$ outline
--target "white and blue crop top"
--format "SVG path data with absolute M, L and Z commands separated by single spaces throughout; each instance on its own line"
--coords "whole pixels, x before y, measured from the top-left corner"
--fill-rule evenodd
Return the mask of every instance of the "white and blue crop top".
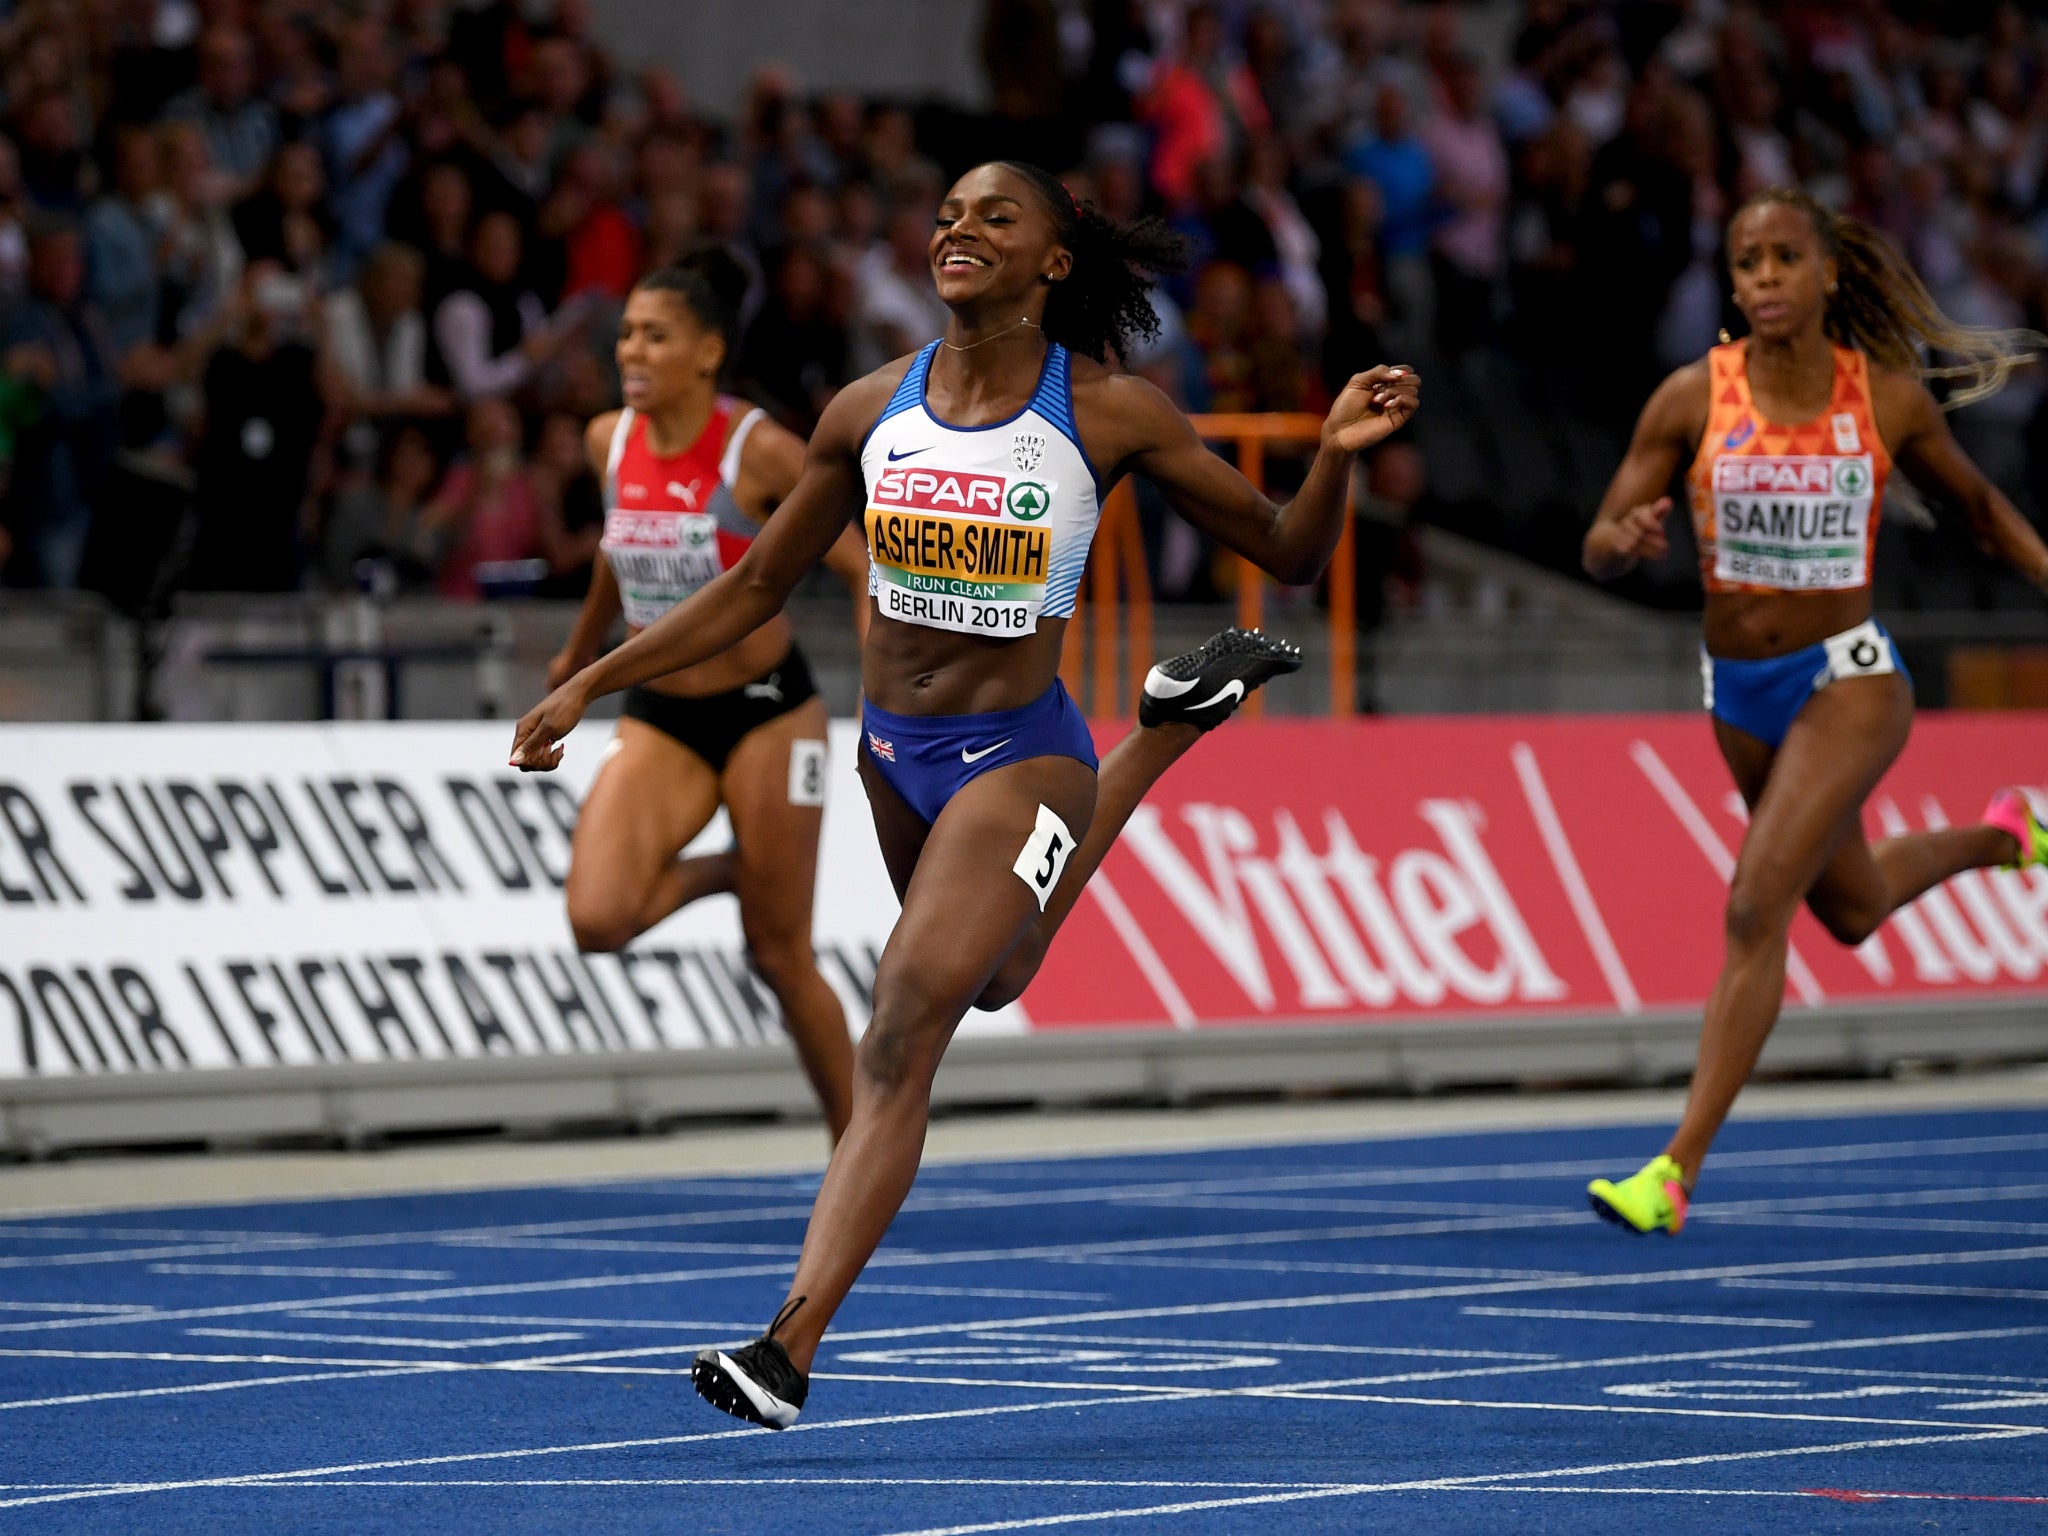
M 927 376 L 939 342 L 920 351 L 867 438 L 861 457 L 867 492 L 866 530 L 871 557 L 870 591 L 884 617 L 957 632 L 1015 638 L 1035 631 L 1038 618 L 1071 616 L 1099 515 L 1098 481 L 1079 441 L 1074 419 L 1068 351 L 1049 344 L 1037 387 L 1023 409 L 1010 419 L 984 427 L 956 427 L 937 418 L 924 401 Z

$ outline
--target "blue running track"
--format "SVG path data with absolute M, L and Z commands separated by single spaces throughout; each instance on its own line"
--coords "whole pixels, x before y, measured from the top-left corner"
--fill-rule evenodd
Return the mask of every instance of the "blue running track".
M 2000 1111 L 1743 1123 L 1732 1128 L 1684 1235 L 1637 1240 L 1593 1220 L 1581 1191 L 1590 1174 L 1628 1172 L 1660 1143 L 1657 1130 L 1573 1130 L 931 1167 L 827 1342 L 803 1424 L 779 1436 L 737 1425 L 696 1402 L 685 1375 L 692 1351 L 751 1335 L 774 1308 L 799 1243 L 815 1177 L 724 1177 L 216 1207 L 0 1223 L 0 1532 L 640 1533 L 937 1533 L 1077 1527 L 1136 1532 L 1658 1532 L 2042 1532 L 2048 1513 L 2048 1113 Z

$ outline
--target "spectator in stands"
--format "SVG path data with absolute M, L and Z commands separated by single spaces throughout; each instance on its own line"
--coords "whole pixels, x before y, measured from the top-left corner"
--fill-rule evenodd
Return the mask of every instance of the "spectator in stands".
M 1314 349 L 1327 325 L 1328 297 L 1321 278 L 1321 240 L 1287 185 L 1289 163 L 1286 148 L 1277 137 L 1269 135 L 1254 141 L 1250 151 L 1243 199 L 1262 222 L 1273 249 L 1278 276 L 1285 285 L 1297 318 L 1296 338 L 1303 347 Z
M 26 224 L 30 204 L 21 178 L 18 157 L 12 140 L 0 133 L 0 316 L 18 298 L 26 283 L 28 246 Z
M 620 202 L 623 169 L 612 146 L 593 137 L 573 149 L 564 161 L 552 195 L 541 209 L 539 224 L 542 233 L 562 245 L 564 272 L 560 293 L 564 300 L 591 293 L 619 306 L 642 272 L 641 234 L 627 217 Z
M 194 453 L 196 532 L 184 586 L 199 591 L 282 592 L 299 587 L 301 532 L 308 520 L 308 493 L 324 411 L 312 338 L 317 311 L 310 287 L 276 263 L 248 267 L 225 317 L 228 339 L 208 358 L 203 372 L 204 426 Z
M 20 175 L 31 202 L 43 210 L 70 213 L 81 212 L 85 202 L 86 136 L 77 104 L 70 92 L 50 87 L 26 99 L 15 116 L 14 129 L 18 143 Z
M 287 140 L 302 135 L 324 116 L 333 99 L 333 82 L 320 57 L 314 41 L 315 24 L 311 18 L 280 7 L 266 7 L 258 11 L 253 24 L 261 78 L 267 82 L 267 97 L 276 111 L 280 135 Z
M 466 454 L 451 468 L 419 520 L 424 552 L 437 550 L 435 588 L 443 596 L 471 600 L 480 596 L 476 565 L 539 558 L 542 552 L 540 507 L 531 482 L 521 468 L 520 415 L 502 398 L 486 396 L 473 400 L 467 409 Z
M 794 430 L 807 436 L 832 394 L 848 377 L 849 347 L 847 332 L 830 313 L 829 275 L 823 258 L 806 247 L 793 246 L 782 254 L 771 281 L 769 297 L 743 343 L 738 376 Z
M 213 172 L 206 141 L 196 124 L 171 122 L 159 130 L 158 141 L 164 178 L 157 217 L 162 228 L 163 328 L 172 335 L 187 336 L 197 333 L 218 315 L 238 286 L 243 268 L 241 248 L 220 196 L 223 184 Z
M 604 516 L 603 491 L 589 464 L 581 418 L 557 411 L 544 418 L 528 474 L 539 512 L 542 550 L 549 569 L 537 595 L 561 599 L 580 599 L 588 589 L 603 531 Z
M 856 304 L 851 367 L 854 377 L 871 371 L 889 360 L 915 350 L 943 333 L 948 313 L 938 297 L 931 274 L 928 250 L 932 223 L 932 209 L 906 202 L 898 204 L 887 217 L 886 238 L 863 251 L 856 265 Z
M 1150 180 L 1168 208 L 1179 209 L 1195 199 L 1198 167 L 1220 157 L 1227 162 L 1242 154 L 1251 139 L 1270 131 L 1272 124 L 1256 84 L 1240 59 L 1231 54 L 1221 15 L 1215 5 L 1193 5 L 1186 16 L 1184 49 L 1158 67 L 1136 105 L 1139 117 L 1155 131 Z
M 329 590 L 346 591 L 362 584 L 361 563 L 366 560 L 386 562 L 400 591 L 430 588 L 440 557 L 424 527 L 425 508 L 441 472 L 431 443 L 422 429 L 407 424 L 394 432 L 376 461 L 374 474 L 355 472 L 337 493 L 322 533 L 320 565 L 322 580 Z
M 1355 176 L 1344 181 L 1337 190 L 1332 235 L 1323 242 L 1322 274 L 1330 301 L 1328 325 L 1323 354 L 1324 381 L 1334 385 L 1354 372 L 1356 358 L 1399 354 L 1385 339 L 1388 308 L 1380 243 L 1381 205 L 1376 184 Z
M 159 153 L 151 130 L 139 124 L 122 124 L 116 131 L 113 144 L 114 188 L 91 205 L 85 220 L 88 292 L 105 317 L 118 354 L 158 340 L 161 277 L 158 254 L 163 238 Z
M 1383 83 L 1375 93 L 1373 134 L 1353 146 L 1344 157 L 1346 170 L 1374 184 L 1380 207 L 1377 240 L 1387 312 L 1382 335 L 1392 354 L 1416 360 L 1426 355 L 1434 327 L 1436 298 L 1429 258 L 1430 242 L 1437 215 L 1435 167 L 1422 140 L 1411 128 L 1408 96 L 1398 84 Z
M 326 284 L 331 233 L 324 168 L 316 147 L 300 139 L 280 146 L 257 190 L 234 205 L 229 215 L 246 264 L 272 263 L 317 288 Z
M 254 51 L 249 35 L 238 26 L 223 23 L 209 27 L 198 42 L 198 84 L 171 101 L 165 111 L 171 119 L 194 122 L 203 134 L 211 167 L 223 180 L 217 191 L 222 198 L 242 195 L 252 189 L 279 146 L 281 133 L 275 108 L 255 94 Z
M 27 291 L 0 329 L 0 354 L 9 373 L 37 391 L 33 422 L 17 436 L 8 496 L 14 507 L 7 520 L 13 534 L 9 578 L 14 585 L 68 588 L 74 584 L 91 523 L 94 498 L 100 493 L 118 441 L 119 357 L 107 320 L 86 296 L 85 240 L 76 223 L 62 214 L 41 214 L 29 225 Z
M 337 60 L 339 98 L 318 127 L 317 137 L 330 187 L 340 275 L 347 275 L 384 237 L 386 206 L 406 167 L 402 104 L 393 87 L 395 67 L 389 39 L 382 22 L 367 19 L 351 25 L 342 35 Z
M 1195 281 L 1193 303 L 1187 315 L 1188 332 L 1204 360 L 1199 382 L 1189 402 L 1197 410 L 1222 413 L 1251 411 L 1256 408 L 1249 340 L 1251 316 L 1251 274 L 1234 263 L 1215 261 L 1202 268 Z
M 1438 340 L 1445 354 L 1455 357 L 1490 335 L 1504 252 L 1503 224 L 1509 189 L 1509 169 L 1504 144 L 1488 113 L 1485 78 L 1477 59 L 1461 52 L 1449 60 L 1441 82 L 1445 104 L 1421 132 L 1445 215 L 1433 235 L 1434 277 L 1438 308 Z
M 537 296 L 520 279 L 524 246 L 518 224 L 508 213 L 490 213 L 479 221 L 470 247 L 470 267 L 457 289 L 441 301 L 433 316 L 429 379 L 452 388 L 466 402 L 508 394 L 525 386 L 536 372 L 583 332 L 587 306 L 572 303 L 551 320 Z
M 421 308 L 425 261 L 413 247 L 388 242 L 370 253 L 355 284 L 336 290 L 325 299 L 327 354 L 336 382 L 338 397 L 350 413 L 369 418 L 441 416 L 454 408 L 452 394 L 426 381 L 427 328 Z
M 1233 265 L 1248 273 L 1265 273 L 1277 266 L 1278 252 L 1265 220 L 1246 200 L 1233 163 L 1219 154 L 1194 167 L 1188 201 L 1171 223 L 1188 243 L 1190 268 L 1197 273 L 1207 262 L 1218 261 Z

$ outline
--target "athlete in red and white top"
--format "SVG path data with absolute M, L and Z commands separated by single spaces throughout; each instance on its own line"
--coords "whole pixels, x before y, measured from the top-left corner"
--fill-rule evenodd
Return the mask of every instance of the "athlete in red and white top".
M 1751 813 L 1727 900 L 1725 964 L 1708 1004 L 1685 1118 L 1663 1153 L 1630 1179 L 1590 1186 L 1595 1211 L 1636 1231 L 1678 1231 L 1702 1160 L 1754 1065 L 1783 1003 L 1789 924 L 1802 901 L 1841 943 L 1860 944 L 1897 908 L 1960 871 L 1993 865 L 2048 864 L 2048 839 L 2026 797 L 2008 789 L 1993 798 L 1983 824 L 1866 842 L 1862 803 L 1906 744 L 1914 701 L 1894 642 L 1873 619 L 1870 585 L 1883 486 L 1892 467 L 1966 518 L 1979 540 L 2036 585 L 2048 590 L 2048 546 L 1961 451 L 1919 375 L 1919 348 L 1964 356 L 1969 384 L 1949 404 L 1988 395 L 2042 337 L 1964 329 L 1945 319 L 1905 260 L 1877 233 L 1792 189 L 1761 192 L 1736 214 L 1727 236 L 1735 299 L 1752 333 L 1670 376 L 1648 403 L 1583 549 L 1587 571 L 1606 580 L 1667 552 L 1668 485 L 1686 463 L 1706 596 L 1703 670 L 1717 741 Z
M 826 712 L 786 618 L 778 613 L 719 654 L 629 690 L 618 729 L 579 816 L 565 896 L 577 944 L 587 950 L 617 950 L 692 899 L 722 891 L 736 892 L 750 955 L 777 999 L 835 1140 L 850 1115 L 852 1050 L 840 1002 L 816 968 L 811 938 L 813 894 L 825 784 Z M 729 254 L 707 248 L 645 278 L 627 299 L 616 348 L 626 408 L 593 419 L 585 437 L 591 462 L 604 476 L 607 521 L 591 588 L 568 643 L 548 668 L 551 688 L 595 659 L 619 617 L 636 633 L 736 563 L 802 472 L 805 444 L 757 409 L 718 393 L 717 379 L 732 350 L 747 277 Z M 849 533 L 826 559 L 857 594 L 857 626 L 866 626 L 866 556 L 858 534 Z M 723 804 L 730 815 L 735 844 L 722 855 L 678 857 Z

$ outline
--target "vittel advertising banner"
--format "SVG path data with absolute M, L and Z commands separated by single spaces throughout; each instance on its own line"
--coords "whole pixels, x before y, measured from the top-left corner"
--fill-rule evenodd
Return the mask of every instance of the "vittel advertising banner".
M 564 913 L 562 892 L 579 801 L 601 760 L 611 727 L 596 721 L 576 732 L 559 773 L 527 776 L 505 768 L 510 724 L 10 727 L 8 763 L 0 769 L 0 1078 L 698 1048 L 779 1040 L 776 1003 L 747 962 L 733 899 L 716 897 L 678 913 L 620 955 L 578 955 Z M 819 964 L 859 1030 L 895 907 L 852 767 L 853 727 L 833 727 L 816 933 Z M 968 1031 L 1016 1033 L 1021 1016 L 977 1014 Z M 699 841 L 707 849 L 730 841 L 722 815 Z
M 1699 1010 L 1722 960 L 1722 907 L 1746 815 L 1701 716 L 1604 716 L 1230 723 L 1187 754 L 1136 813 L 1023 1000 L 1035 1029 L 1144 1023 L 1183 1028 L 1228 1024 Z M 1919 899 L 1858 948 L 1843 947 L 1803 912 L 1793 928 L 1788 988 L 1790 1006 L 2039 995 L 2048 1041 L 2048 871 L 1969 873 Z M 1865 822 L 1873 837 L 1974 822 L 1999 786 L 2048 786 L 2048 714 L 1923 715 L 1906 752 L 1870 801 Z
M 557 775 L 520 775 L 502 766 L 510 727 L 496 724 L 13 728 L 0 783 L 0 1078 L 705 1048 L 779 1040 L 775 1002 L 746 962 L 733 900 L 718 897 L 676 914 L 618 956 L 577 954 L 561 906 L 578 803 L 601 759 L 608 728 L 585 725 Z M 1375 721 L 1234 721 L 1202 742 L 1151 792 L 1070 919 L 1020 1006 L 967 1016 L 966 1036 L 1112 1027 L 1292 1026 L 1698 1010 L 1721 959 L 1721 907 L 1745 820 L 1703 718 L 1614 716 Z M 1802 914 L 1793 929 L 1789 1005 L 2041 997 L 2048 1035 L 2048 873 L 1971 873 L 1922 898 L 1853 950 Z M 2048 714 L 1927 715 L 1867 811 L 1873 836 L 1967 823 L 1999 785 L 2028 785 L 2048 805 Z M 857 1031 L 865 1025 L 874 970 L 897 911 L 853 767 L 854 726 L 833 725 L 815 929 L 817 957 Z M 700 841 L 722 847 L 722 819 Z

